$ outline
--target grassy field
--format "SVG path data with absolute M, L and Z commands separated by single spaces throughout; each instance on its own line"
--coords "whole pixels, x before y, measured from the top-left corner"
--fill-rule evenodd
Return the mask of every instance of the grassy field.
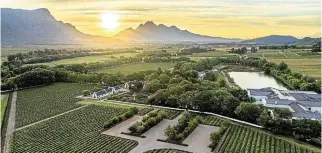
M 56 84 L 35 88 L 18 91 L 17 105 L 16 122 L 16 128 L 18 128 L 32 123 L 64 112 L 82 106 L 75 103 L 80 100 L 74 97 L 81 95 L 82 90 L 89 89 L 93 89 L 94 85 L 83 85 L 71 83 L 56 83 Z
M 78 58 L 65 59 L 51 62 L 45 63 L 38 63 L 36 64 L 43 65 L 49 65 L 51 66 L 65 64 L 63 65 L 73 64 L 88 63 L 95 62 L 99 62 L 110 61 L 117 60 L 117 58 L 124 57 L 134 57 L 139 53 L 124 53 L 122 54 L 107 55 L 95 56 L 77 57 Z M 25 64 L 28 65 L 36 65 L 34 64 Z
M 4 117 L 4 115 L 6 108 L 8 100 L 8 96 L 10 95 L 7 94 L 1 94 L 1 123 L 0 124 L 1 124 Z
M 126 153 L 133 149 L 138 143 L 135 141 L 101 134 L 105 122 L 121 114 L 125 113 L 127 109 L 121 108 L 91 105 L 86 107 L 61 116 L 52 119 L 15 132 L 14 135 L 11 147 L 11 152 L 82 152 L 99 152 L 122 153 Z
M 288 65 L 293 71 L 298 72 L 303 74 L 307 74 L 311 75 L 315 77 L 320 77 L 321 75 L 321 59 L 284 59 L 280 58 L 282 59 L 268 59 L 268 61 L 273 61 L 271 62 L 279 63 L 283 61 L 288 64 Z
M 279 63 L 283 61 L 288 64 L 288 65 L 293 71 L 298 72 L 304 74 L 310 75 L 314 77 L 320 77 L 321 75 L 321 53 L 314 53 L 306 51 L 302 51 L 297 49 L 293 50 L 288 50 L 284 52 L 279 52 L 275 50 L 260 50 L 259 52 L 255 53 L 247 54 L 247 56 L 252 57 L 266 58 L 269 61 L 274 62 L 279 64 Z M 206 53 L 198 53 L 188 56 L 190 59 L 198 61 L 201 59 L 215 57 L 233 56 L 237 54 L 231 54 L 223 52 L 208 52 Z
M 160 63 L 141 63 L 125 65 L 115 66 L 117 67 L 112 67 L 104 69 L 95 72 L 102 73 L 115 73 L 119 72 L 123 74 L 130 74 L 136 72 L 150 70 L 157 70 L 159 67 L 164 70 L 164 69 L 168 69 L 173 67 L 175 64 L 176 63 L 171 63 L 164 62 Z

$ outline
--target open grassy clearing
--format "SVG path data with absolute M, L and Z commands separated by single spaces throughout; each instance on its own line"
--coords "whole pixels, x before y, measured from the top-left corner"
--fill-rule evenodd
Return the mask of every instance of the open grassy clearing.
M 163 62 L 159 63 L 140 63 L 124 65 L 117 66 L 104 69 L 95 72 L 102 73 L 115 73 L 119 72 L 123 74 L 129 74 L 141 71 L 152 70 L 157 70 L 159 67 L 164 70 L 164 69 L 168 69 L 172 68 L 175 64 L 175 63 L 166 62 Z
M 283 61 L 288 64 L 289 67 L 296 72 L 300 72 L 299 73 L 311 75 L 315 77 L 320 77 L 321 75 L 321 59 L 286 59 L 280 58 L 282 59 L 269 59 L 267 60 L 273 62 L 277 63 L 281 63 Z
M 81 109 L 38 124 L 16 132 L 14 133 L 13 142 L 11 148 L 11 152 L 51 152 L 55 151 L 64 152 L 103 152 L 124 153 L 128 152 L 135 147 L 138 143 L 135 141 L 101 134 L 105 122 L 123 113 L 128 109 L 92 105 Z
M 80 100 L 74 97 L 81 95 L 82 90 L 89 89 L 93 89 L 94 85 L 85 85 L 70 83 L 56 83 L 56 84 L 35 88 L 18 91 L 17 105 L 16 124 L 16 128 L 18 128 L 32 123 L 64 112 L 82 106 L 75 103 Z
M 61 60 L 44 63 L 30 64 L 25 64 L 28 65 L 51 65 L 49 66 L 60 65 L 76 64 L 85 63 L 97 62 L 112 61 L 117 60 L 117 58 L 123 57 L 127 58 L 128 57 L 134 57 L 139 53 L 123 53 L 121 54 L 106 55 L 94 56 L 76 57 L 77 58 L 63 59 Z
M 238 54 L 234 54 L 226 52 L 211 51 L 211 52 L 195 53 L 189 56 L 196 57 L 221 57 L 230 56 L 234 56 Z
M 277 137 L 271 134 L 258 130 L 254 128 L 250 128 L 246 126 L 242 126 L 233 124 L 226 132 L 219 143 L 216 147 L 215 152 L 221 153 L 232 152 L 250 152 L 263 153 L 267 152 L 272 153 L 281 153 L 279 152 L 288 153 L 294 153 L 292 152 L 301 153 L 317 153 L 321 151 L 318 148 L 312 147 L 309 145 L 305 145 L 286 140 L 280 137 Z
M 8 98 L 9 94 L 1 94 L 1 121 L 0 126 L 4 117 L 4 115 L 6 108 L 8 100 Z

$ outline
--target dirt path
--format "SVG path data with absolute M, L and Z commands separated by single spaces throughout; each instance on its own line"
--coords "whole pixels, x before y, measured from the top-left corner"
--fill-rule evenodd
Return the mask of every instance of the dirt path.
M 68 113 L 75 111 L 79 109 L 81 109 L 90 105 L 85 105 L 80 107 L 79 107 L 65 112 L 51 117 L 38 121 L 22 127 L 16 129 L 15 131 L 18 131 L 31 126 L 35 125 L 48 120 L 55 118 Z
M 3 152 L 5 153 L 9 153 L 9 148 L 11 135 L 12 135 L 15 129 L 15 123 L 16 107 L 17 91 L 14 91 L 12 94 L 11 101 L 10 99 L 11 105 L 9 115 L 7 127 L 6 132 L 4 148 Z
M 283 53 L 279 50 L 278 50 L 280 54 L 281 54 L 286 57 L 289 57 Z

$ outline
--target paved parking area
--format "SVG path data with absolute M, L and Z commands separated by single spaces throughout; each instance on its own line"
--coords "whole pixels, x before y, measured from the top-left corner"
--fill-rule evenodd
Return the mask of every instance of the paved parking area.
M 164 129 L 169 125 L 173 125 L 177 124 L 178 120 L 181 116 L 181 114 L 173 120 L 169 120 L 165 119 L 155 126 L 143 134 L 147 138 L 143 138 L 132 136 L 121 134 L 121 132 L 127 132 L 128 130 L 127 128 L 133 124 L 137 121 L 141 120 L 143 118 L 140 116 L 135 116 L 119 124 L 108 130 L 103 132 L 103 134 L 120 137 L 137 141 L 139 143 L 138 146 L 131 150 L 129 153 L 142 153 L 149 150 L 166 148 L 170 148 L 188 151 L 196 153 L 210 153 L 211 149 L 207 147 L 210 143 L 210 133 L 220 129 L 219 127 L 204 125 L 199 125 L 188 137 L 183 143 L 187 144 L 190 146 L 185 146 L 172 144 L 158 141 L 155 140 L 160 139 L 166 139 L 166 136 L 164 136 Z

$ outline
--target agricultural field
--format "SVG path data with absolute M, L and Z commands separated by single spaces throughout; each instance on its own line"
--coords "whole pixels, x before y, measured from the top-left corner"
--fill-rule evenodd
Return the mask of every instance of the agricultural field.
M 234 54 L 226 52 L 211 51 L 211 52 L 195 53 L 189 56 L 192 57 L 222 57 L 231 56 L 235 56 L 238 54 Z
M 304 74 L 306 74 L 310 75 L 314 77 L 320 77 L 321 75 L 321 59 L 284 59 L 280 58 L 282 59 L 268 59 L 268 61 L 275 62 L 275 63 L 279 63 L 283 61 L 294 71 L 297 72 Z
M 318 148 L 308 147 L 308 145 L 304 145 L 287 140 L 283 138 L 278 137 L 256 129 L 238 125 L 233 124 L 226 132 L 221 139 L 219 143 L 216 147 L 215 152 L 221 153 L 232 152 L 244 152 L 267 153 L 281 153 L 279 152 L 288 153 L 294 153 L 292 152 L 301 153 L 316 153 L 320 152 Z
M 190 153 L 192 152 L 182 151 L 184 150 L 170 149 L 155 149 L 153 150 L 152 150 L 144 152 L 145 153 Z
M 80 100 L 74 97 L 81 95 L 82 90 L 89 89 L 93 89 L 94 85 L 85 85 L 70 83 L 57 83 L 55 84 L 42 87 L 27 89 L 19 91 L 18 92 L 17 105 L 16 124 L 16 128 L 18 128 L 32 123 L 52 116 L 56 115 L 81 106 L 75 103 Z
M 167 109 L 161 109 L 163 110 L 167 113 L 168 117 L 167 115 L 167 119 L 172 120 L 182 113 L 182 111 Z
M 107 107 L 92 105 L 86 107 L 41 123 L 15 132 L 13 138 L 11 149 L 12 152 L 51 152 L 55 150 L 61 152 L 103 152 L 126 153 L 133 149 L 138 143 L 135 141 L 101 134 L 105 122 L 114 117 L 126 112 L 127 109 L 112 107 Z
M 123 53 L 121 54 L 106 55 L 94 56 L 76 57 L 77 58 L 63 59 L 61 60 L 44 63 L 30 64 L 25 64 L 28 65 L 48 65 L 52 66 L 59 65 L 78 64 L 83 63 L 102 62 L 109 61 L 114 61 L 121 57 L 125 57 L 126 58 L 130 57 L 134 57 L 139 53 Z
M 86 99 L 88 100 L 83 100 L 79 102 L 78 103 L 78 104 L 87 105 L 91 104 L 101 106 L 112 107 L 116 107 L 121 108 L 128 109 L 132 107 L 134 107 L 130 105 L 118 104 L 117 103 L 117 102 L 110 101 L 104 102 L 97 102 L 93 100 L 90 100 Z M 153 108 L 140 106 L 134 106 L 136 107 L 139 109 L 138 115 L 141 115 L 142 116 L 154 110 Z
M 260 51 L 256 53 L 247 54 L 247 56 L 252 57 L 257 57 L 261 58 L 263 57 L 267 59 L 269 61 L 274 62 L 278 64 L 282 62 L 283 61 L 293 70 L 300 73 L 310 75 L 314 77 L 320 77 L 321 75 L 321 53 L 312 52 L 308 51 L 300 51 L 296 50 L 281 52 L 279 52 L 275 50 L 265 51 Z
M 140 63 L 124 65 L 117 66 L 99 70 L 100 71 L 95 71 L 98 73 L 115 73 L 119 72 L 123 74 L 129 74 L 141 71 L 152 70 L 156 70 L 159 68 L 163 69 L 168 69 L 172 68 L 175 64 L 176 63 L 166 62 L 163 62 L 159 63 Z
M 206 125 L 216 126 L 220 126 L 221 124 L 224 120 L 223 118 L 222 120 L 222 118 L 211 115 L 200 115 L 199 113 L 198 117 L 199 115 L 202 119 L 202 123 Z
M 8 98 L 9 94 L 1 94 L 1 123 L 0 124 L 1 124 L 4 117 L 5 112 L 8 100 Z

